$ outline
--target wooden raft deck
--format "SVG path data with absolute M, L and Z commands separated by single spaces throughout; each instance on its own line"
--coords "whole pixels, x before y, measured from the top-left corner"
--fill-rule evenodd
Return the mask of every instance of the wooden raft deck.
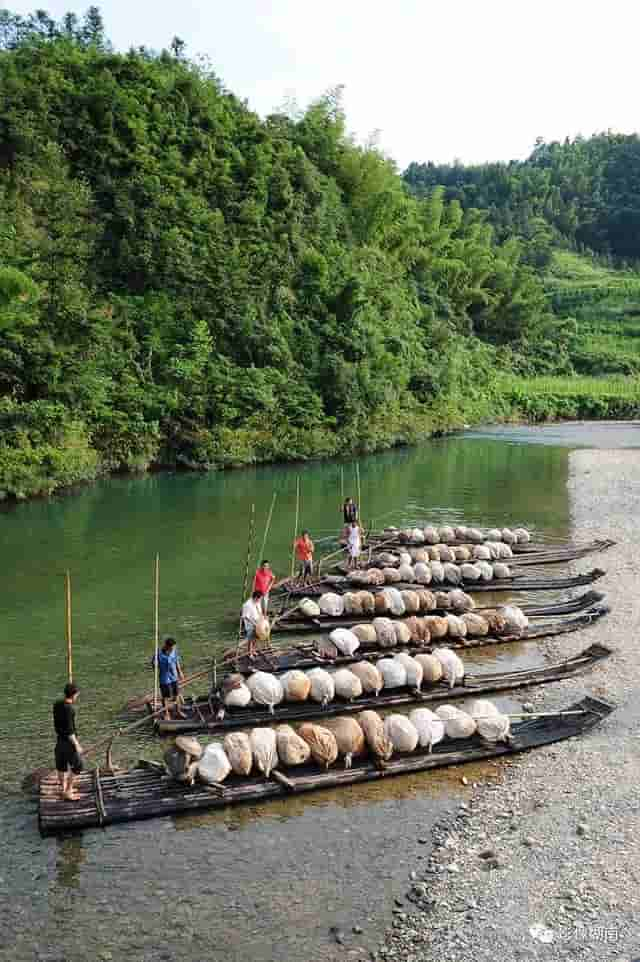
M 311 765 L 287 770 L 287 775 L 268 778 L 260 775 L 241 776 L 231 775 L 222 786 L 182 785 L 157 770 L 137 769 L 115 774 L 96 772 L 83 774 L 79 779 L 80 798 L 75 801 L 62 801 L 57 794 L 57 781 L 54 772 L 41 781 L 39 803 L 39 827 L 42 834 L 53 834 L 172 814 L 225 807 L 246 802 L 255 802 L 323 788 L 336 787 L 517 753 L 557 742 L 586 732 L 614 710 L 614 706 L 598 699 L 587 698 L 567 709 L 578 714 L 534 718 L 515 724 L 512 730 L 513 739 L 510 745 L 487 745 L 477 736 L 456 742 L 446 741 L 438 744 L 431 755 L 424 748 L 405 756 L 395 756 L 381 770 L 369 759 L 355 761 L 351 769 L 334 768 L 324 772 Z

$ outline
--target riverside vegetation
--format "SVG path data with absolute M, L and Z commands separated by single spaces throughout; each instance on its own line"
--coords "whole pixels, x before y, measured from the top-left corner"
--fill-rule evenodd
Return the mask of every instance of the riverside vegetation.
M 28 497 L 113 471 L 163 466 L 206 468 L 374 450 L 474 421 L 517 413 L 536 417 L 568 412 L 528 410 L 523 385 L 508 386 L 507 375 L 636 374 L 634 315 L 627 311 L 640 281 L 628 265 L 621 275 L 617 258 L 636 258 L 633 179 L 640 155 L 637 138 L 594 137 L 595 151 L 538 144 L 532 161 L 550 198 L 541 205 L 520 188 L 509 189 L 501 208 L 493 192 L 453 191 L 441 167 L 432 183 L 406 172 L 404 180 L 374 146 L 358 146 L 346 132 L 339 87 L 302 111 L 290 106 L 262 120 L 224 86 L 205 61 L 189 62 L 179 38 L 160 54 L 143 48 L 113 52 L 96 7 L 81 22 L 71 13 L 57 23 L 41 10 L 26 18 L 0 11 L 0 496 Z M 568 278 L 578 270 L 604 272 L 613 291 L 598 301 L 585 278 Z M 586 244 L 613 260 L 605 268 L 576 256 L 568 248 Z M 528 169 L 503 165 L 509 184 L 529 179 Z M 586 202 L 598 174 L 600 205 L 595 213 Z M 582 298 L 568 310 L 567 290 L 583 285 Z M 501 165 L 487 165 L 487 181 L 504 179 Z M 559 186 L 545 170 L 555 164 L 565 172 Z M 620 349 L 618 309 L 625 316 L 624 350 Z M 591 339 L 576 347 L 588 323 Z M 622 197 L 628 215 L 617 217 Z

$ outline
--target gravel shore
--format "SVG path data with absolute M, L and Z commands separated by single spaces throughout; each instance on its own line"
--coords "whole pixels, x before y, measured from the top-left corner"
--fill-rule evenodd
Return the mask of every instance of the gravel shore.
M 605 722 L 586 736 L 490 766 L 481 784 L 471 783 L 465 803 L 438 826 L 429 862 L 417 861 L 407 880 L 407 900 L 394 909 L 394 921 L 374 959 L 394 962 L 478 962 L 482 960 L 593 960 L 599 962 L 640 962 L 640 719 L 638 638 L 640 625 L 638 574 L 640 570 L 640 450 L 580 450 L 571 454 L 569 484 L 575 537 L 582 539 L 610 536 L 618 544 L 597 561 L 609 572 L 602 582 L 613 610 L 604 622 L 545 647 L 549 655 L 567 657 L 597 640 L 608 642 L 616 654 L 588 675 L 532 691 L 525 699 L 545 710 L 565 707 L 587 692 L 613 701 L 619 707 Z

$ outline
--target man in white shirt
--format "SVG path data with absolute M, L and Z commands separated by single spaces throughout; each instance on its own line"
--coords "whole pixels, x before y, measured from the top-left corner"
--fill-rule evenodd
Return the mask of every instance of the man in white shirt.
M 349 558 L 349 568 L 357 568 L 358 559 L 361 552 L 361 537 L 360 528 L 358 522 L 354 520 L 349 526 L 347 538 L 347 546 Z
M 241 616 L 242 627 L 246 637 L 248 646 L 248 658 L 255 658 L 256 652 L 256 628 L 258 623 L 263 616 L 261 604 L 262 593 L 258 591 L 254 591 L 251 597 L 242 605 Z

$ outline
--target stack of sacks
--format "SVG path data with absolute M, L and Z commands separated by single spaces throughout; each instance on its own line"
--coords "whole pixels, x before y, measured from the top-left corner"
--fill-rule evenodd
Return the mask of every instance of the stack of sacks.
M 311 599 L 305 598 L 299 603 L 299 610 L 308 618 L 318 618 L 321 612 L 319 605 Z
M 232 767 L 228 757 L 222 746 L 216 743 L 212 743 L 206 746 L 202 756 L 197 763 L 196 771 L 198 778 L 206 784 L 219 783 L 225 780 L 228 775 L 232 771 Z
M 375 633 L 376 640 L 380 646 L 385 648 L 395 646 L 397 642 L 394 623 L 391 619 L 378 617 L 373 620 L 373 626 Z
M 448 593 L 449 603 L 452 610 L 457 611 L 470 611 L 475 607 L 475 603 L 471 597 L 463 591 L 459 589 L 454 589 Z
M 455 562 L 456 558 L 454 549 L 444 544 L 440 545 L 437 545 L 440 557 L 439 560 L 443 562 Z
M 253 758 L 254 767 L 268 778 L 273 770 L 278 766 L 278 759 L 276 734 L 274 730 L 270 728 L 253 728 L 249 733 L 249 737 Z
M 358 677 L 361 683 L 363 692 L 367 694 L 373 693 L 377 696 L 384 686 L 384 680 L 381 673 L 376 666 L 366 661 L 362 661 L 356 663 L 351 666 L 351 672 Z
M 489 562 L 484 560 L 480 560 L 476 562 L 476 566 L 479 570 L 481 575 L 481 580 L 488 582 L 492 581 L 494 577 L 492 564 Z
M 399 714 L 390 714 L 385 718 L 384 725 L 384 732 L 387 737 L 393 746 L 394 750 L 400 752 L 410 752 L 414 751 L 418 744 L 419 737 L 416 728 L 406 715 Z
M 435 527 L 431 526 L 426 526 L 423 532 L 424 539 L 427 544 L 434 545 L 441 540 L 439 532 Z
M 367 624 L 360 624 L 355 626 L 351 629 L 353 633 L 358 639 L 361 644 L 371 645 L 376 643 L 377 639 L 376 631 L 373 624 L 365 623 Z
M 258 671 L 252 674 L 247 680 L 247 685 L 251 693 L 252 700 L 259 705 L 267 706 L 272 714 L 274 713 L 274 706 L 280 703 L 284 697 L 284 693 L 281 682 L 276 676 L 266 672 Z
M 476 722 L 478 734 L 486 741 L 492 743 L 509 741 L 510 736 L 510 721 L 509 717 L 501 713 L 497 707 L 490 701 L 482 699 L 477 699 L 464 706 L 465 710 Z
M 423 548 L 417 548 L 415 549 L 411 549 L 410 556 L 413 563 L 427 563 L 429 560 L 429 554 L 427 550 Z
M 432 573 L 430 565 L 426 563 L 416 561 L 414 568 L 414 578 L 417 583 L 423 585 L 427 585 L 431 583 L 432 577 Z
M 333 733 L 325 727 L 309 723 L 303 723 L 298 730 L 298 734 L 309 746 L 312 758 L 319 764 L 327 768 L 337 759 L 338 753 L 338 747 L 336 739 Z
M 466 625 L 467 631 L 467 635 L 475 637 L 480 637 L 488 635 L 489 626 L 487 620 L 480 615 L 470 612 L 466 612 L 461 616 Z
M 243 708 L 247 706 L 251 700 L 251 693 L 247 685 L 245 684 L 243 676 L 239 674 L 231 674 L 224 679 L 222 685 L 222 700 L 225 707 L 232 708 Z
M 398 661 L 405 669 L 406 673 L 406 682 L 407 686 L 413 689 L 420 690 L 423 679 L 423 667 L 419 661 L 406 653 L 401 652 L 394 655 L 394 659 Z
M 423 619 L 430 634 L 431 640 L 445 637 L 448 631 L 448 623 L 446 618 L 435 615 L 429 615 Z
M 460 546 L 456 546 L 454 550 L 455 554 L 456 562 L 461 563 L 470 561 L 472 554 L 471 550 L 466 546 L 462 545 Z
M 443 564 L 438 561 L 432 561 L 430 564 L 432 579 L 432 583 L 439 584 L 443 584 L 445 580 L 445 573 Z
M 434 593 L 424 588 L 420 588 L 415 590 L 418 595 L 420 603 L 420 611 L 423 613 L 434 611 L 436 607 L 435 597 Z
M 311 688 L 311 681 L 305 673 L 299 670 L 294 669 L 287 672 L 281 676 L 280 680 L 284 694 L 285 701 L 290 702 L 302 702 L 307 700 L 310 694 Z
M 452 688 L 464 678 L 464 666 L 460 658 L 451 649 L 444 647 L 434 649 L 433 654 L 440 661 L 443 671 L 443 680 Z
M 491 549 L 487 546 L 483 544 L 473 546 L 472 555 L 473 559 L 476 561 L 484 560 L 487 561 L 491 560 Z
M 343 596 L 333 593 L 324 593 L 319 599 L 318 604 L 322 614 L 331 617 L 341 617 L 344 613 L 344 600 Z
M 352 656 L 358 648 L 360 644 L 360 640 L 354 632 L 350 630 L 342 628 L 336 628 L 330 633 L 329 638 L 336 648 L 339 653 L 346 656 Z
M 342 716 L 327 721 L 326 726 L 328 730 L 332 732 L 336 740 L 338 755 L 344 758 L 345 768 L 349 769 L 352 765 L 352 758 L 364 755 L 366 744 L 364 731 L 356 719 L 348 716 Z
M 414 569 L 411 564 L 401 563 L 398 569 L 399 581 L 406 583 L 413 583 L 416 579 Z
M 309 746 L 295 731 L 290 725 L 281 725 L 276 730 L 277 750 L 278 756 L 282 763 L 288 766 L 293 766 L 303 764 L 308 761 L 311 751 Z
M 333 674 L 335 696 L 346 701 L 351 701 L 363 694 L 363 690 L 362 683 L 357 675 L 348 669 L 344 668 L 337 671 Z
M 508 565 L 502 562 L 495 562 L 492 567 L 493 567 L 493 575 L 495 579 L 510 579 L 512 576 L 512 572 Z
M 508 634 L 520 635 L 528 628 L 529 624 L 528 618 L 520 608 L 514 605 L 506 605 L 497 607 L 497 612 L 505 619 L 505 629 Z
M 429 754 L 434 746 L 443 740 L 445 732 L 445 726 L 443 720 L 438 715 L 426 708 L 418 708 L 409 713 L 409 720 L 413 725 L 418 733 L 418 743 L 420 747 L 428 749 Z
M 394 621 L 393 625 L 395 633 L 396 643 L 399 645 L 404 645 L 409 643 L 412 639 L 411 632 L 407 624 L 403 621 Z
M 384 578 L 384 584 L 390 584 L 398 583 L 402 580 L 398 568 L 390 567 L 386 567 L 382 569 L 382 574 Z
M 231 767 L 235 774 L 242 775 L 249 775 L 252 769 L 253 757 L 251 743 L 248 735 L 243 732 L 234 732 L 226 735 L 223 743 L 223 747 Z
M 421 665 L 423 672 L 423 682 L 428 685 L 437 683 L 443 678 L 443 669 L 442 664 L 436 656 L 431 654 L 417 654 L 414 659 Z
M 446 525 L 439 528 L 439 540 L 446 544 L 450 544 L 456 540 L 454 528 L 448 525 Z
M 385 588 L 382 592 L 387 604 L 387 610 L 396 617 L 400 617 L 405 614 L 405 606 L 401 592 L 394 588 Z
M 382 566 L 396 566 L 399 562 L 398 555 L 390 552 L 381 552 L 375 556 L 375 562 Z
M 382 677 L 384 682 L 384 687 L 389 689 L 403 687 L 407 686 L 407 671 L 403 664 L 395 658 L 383 658 L 378 661 L 376 666 Z
M 410 554 L 411 549 L 409 550 L 404 550 L 400 552 L 398 558 L 398 562 L 399 566 L 406 565 L 412 565 L 413 560 L 411 552 Z M 418 550 L 417 548 L 413 550 Z
M 474 734 L 476 730 L 476 723 L 474 719 L 465 712 L 451 705 L 443 705 L 436 709 L 436 713 L 443 722 L 446 736 L 453 739 L 467 738 Z
M 523 528 L 516 528 L 513 532 L 516 538 L 516 544 L 528 544 L 531 540 L 531 536 L 528 530 Z
M 404 613 L 409 615 L 416 614 L 420 611 L 420 597 L 416 591 L 410 590 L 402 590 L 401 596 L 404 607 Z
M 362 728 L 369 751 L 374 757 L 383 762 L 389 759 L 393 752 L 393 745 L 386 733 L 382 719 L 377 713 L 371 710 L 367 710 L 358 714 L 357 719 Z
M 322 668 L 314 668 L 307 672 L 307 676 L 311 684 L 310 692 L 310 696 L 312 700 L 325 706 L 335 697 L 335 689 L 332 676 Z
M 446 591 L 436 591 L 435 594 L 435 598 L 436 610 L 446 610 L 451 607 L 450 594 Z
M 462 578 L 465 582 L 472 583 L 479 581 L 481 578 L 481 571 L 477 564 L 469 563 L 462 563 L 460 567 Z
M 447 614 L 446 618 L 448 625 L 447 636 L 453 638 L 465 638 L 467 633 L 467 627 L 465 622 L 462 618 L 452 614 Z
M 176 739 L 174 747 L 165 752 L 164 761 L 168 772 L 176 781 L 192 785 L 195 779 L 199 762 L 203 756 L 203 750 L 198 740 L 189 736 L 181 736 Z

